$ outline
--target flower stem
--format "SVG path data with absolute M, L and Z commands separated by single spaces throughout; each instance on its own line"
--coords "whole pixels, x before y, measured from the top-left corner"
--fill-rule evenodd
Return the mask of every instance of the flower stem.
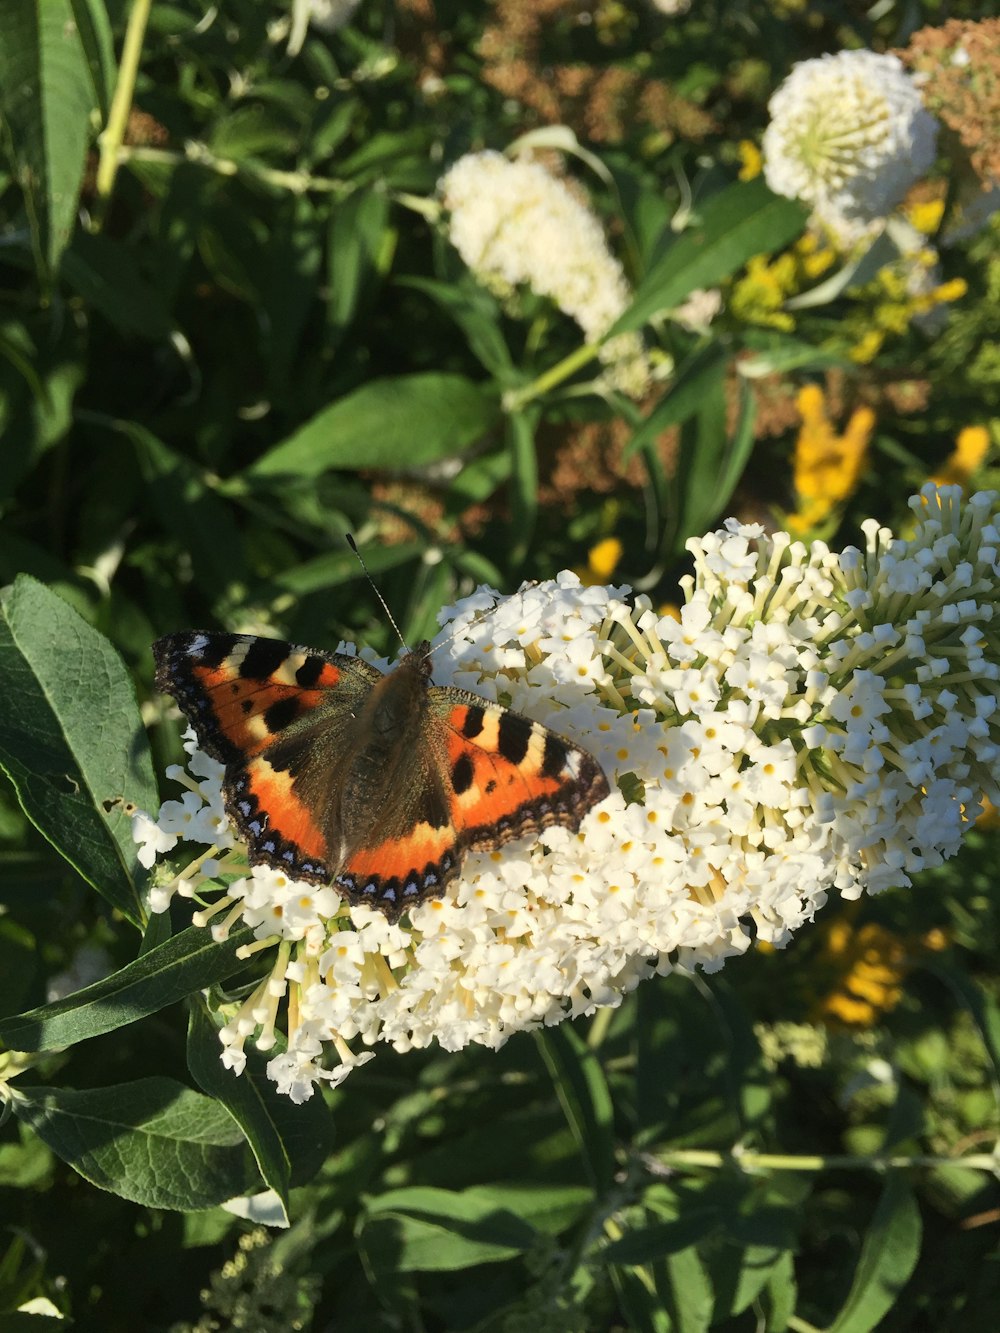
M 596 357 L 600 349 L 600 343 L 585 343 L 539 376 L 529 384 L 505 395 L 504 406 L 507 411 L 513 413 L 559 384 Z
M 339 192 L 344 198 L 353 188 L 349 183 L 337 178 L 317 177 L 302 171 L 288 171 L 267 167 L 259 163 L 246 163 L 215 155 L 205 144 L 192 140 L 186 143 L 183 151 L 144 146 L 122 146 L 118 152 L 118 162 L 132 161 L 167 166 L 179 166 L 186 163 L 198 165 L 219 175 L 231 177 L 241 174 L 261 183 L 297 195 L 313 192 L 330 194 Z
M 655 1164 L 656 1168 L 671 1167 L 683 1170 L 700 1167 L 719 1168 L 734 1164 L 747 1171 L 768 1170 L 814 1172 L 836 1169 L 869 1169 L 880 1171 L 922 1168 L 957 1167 L 972 1170 L 986 1171 L 996 1176 L 1000 1170 L 1000 1157 L 994 1154 L 977 1154 L 959 1157 L 914 1154 L 897 1156 L 836 1154 L 826 1155 L 767 1154 L 744 1150 L 738 1146 L 729 1152 L 705 1150 L 678 1150 L 648 1155 L 647 1159 Z
M 107 124 L 99 139 L 100 151 L 96 182 L 96 219 L 99 227 L 107 212 L 121 159 L 120 155 L 132 104 L 144 38 L 153 0 L 134 0 L 128 19 L 116 84 L 109 111 Z

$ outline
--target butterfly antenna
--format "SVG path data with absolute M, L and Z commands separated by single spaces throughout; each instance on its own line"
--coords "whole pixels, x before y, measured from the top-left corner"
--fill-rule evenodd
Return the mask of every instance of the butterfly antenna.
M 403 648 L 410 651 L 393 616 L 384 598 L 369 571 L 354 539 L 351 533 L 345 533 L 346 540 L 359 562 L 366 578 L 384 610 L 389 621 L 399 638 Z

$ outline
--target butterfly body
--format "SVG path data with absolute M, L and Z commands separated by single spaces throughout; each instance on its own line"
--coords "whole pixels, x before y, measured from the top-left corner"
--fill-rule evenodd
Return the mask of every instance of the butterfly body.
M 593 756 L 542 726 L 470 692 L 431 684 L 430 644 L 421 643 L 387 674 L 360 658 L 247 635 L 187 631 L 164 637 L 154 645 L 158 688 L 173 695 L 194 728 L 202 748 L 225 765 L 223 792 L 227 811 L 248 847 L 250 860 L 285 870 L 290 877 L 331 884 L 353 904 L 373 905 L 392 920 L 419 903 L 441 895 L 469 849 L 490 849 L 556 823 L 576 830 L 587 810 L 608 794 L 607 780 Z

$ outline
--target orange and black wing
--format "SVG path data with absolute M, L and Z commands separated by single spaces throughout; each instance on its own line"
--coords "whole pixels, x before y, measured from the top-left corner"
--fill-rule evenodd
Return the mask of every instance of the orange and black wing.
M 435 705 L 445 724 L 445 745 L 448 761 L 447 782 L 451 795 L 452 817 L 464 847 L 489 849 L 556 824 L 575 830 L 589 809 L 609 794 L 608 780 L 592 755 L 539 723 L 466 692 L 449 688 L 434 689 Z
M 383 674 L 356 656 L 326 653 L 282 641 L 247 635 L 190 631 L 163 637 L 153 647 L 157 688 L 172 695 L 194 729 L 202 749 L 226 765 L 223 789 L 227 810 L 249 848 L 250 859 L 286 870 L 291 876 L 319 882 L 330 879 L 340 856 L 339 830 L 330 827 L 330 811 L 337 808 L 330 791 L 339 776 L 335 759 L 339 735 L 350 723 L 358 705 Z M 306 766 L 315 772 L 317 750 L 322 753 L 329 778 L 324 790 L 297 780 Z

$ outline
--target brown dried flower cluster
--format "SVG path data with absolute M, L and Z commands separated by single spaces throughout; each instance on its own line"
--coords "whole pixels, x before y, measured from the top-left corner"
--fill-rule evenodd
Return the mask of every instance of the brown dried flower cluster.
M 665 81 L 654 79 L 624 65 L 551 60 L 546 51 L 546 39 L 559 28 L 571 30 L 565 34 L 572 43 L 572 26 L 596 22 L 600 3 L 583 3 L 579 0 L 494 0 L 494 21 L 486 25 L 478 49 L 484 63 L 483 80 L 534 113 L 541 122 L 569 124 L 580 136 L 598 143 L 618 143 L 636 129 L 657 132 L 667 143 L 679 138 L 689 142 L 700 142 L 716 129 L 712 116 L 677 93 Z
M 550 426 L 543 428 L 538 441 L 539 463 L 539 500 L 542 505 L 573 512 L 580 494 L 605 495 L 618 490 L 623 483 L 638 488 L 644 484 L 646 473 L 641 459 L 636 453 L 625 462 L 624 455 L 632 434 L 632 428 L 620 417 L 603 421 L 574 424 L 570 427 Z M 676 426 L 664 432 L 657 441 L 656 448 L 667 475 L 673 473 L 678 435 Z
M 957 136 L 968 154 L 972 168 L 984 183 L 991 185 L 1000 179 L 1000 19 L 986 19 L 979 21 L 950 20 L 939 27 L 927 27 L 915 33 L 907 48 L 896 52 L 906 65 L 922 78 L 921 91 L 925 103 Z

